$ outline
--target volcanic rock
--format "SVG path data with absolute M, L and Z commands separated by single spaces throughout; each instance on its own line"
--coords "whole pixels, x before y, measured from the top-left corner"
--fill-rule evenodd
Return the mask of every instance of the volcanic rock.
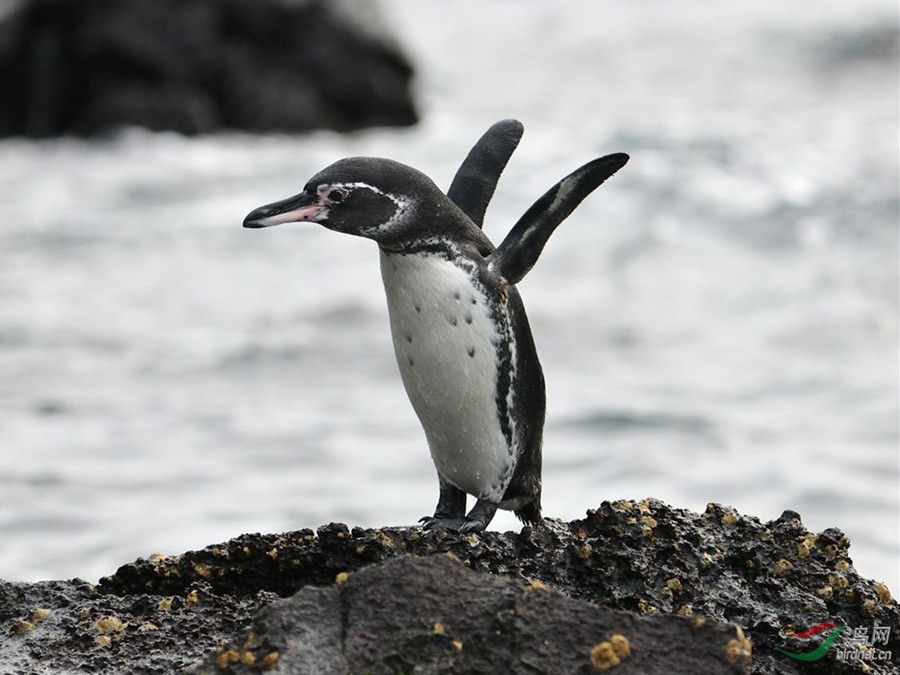
M 302 131 L 318 128 L 349 130 L 371 126 L 410 125 L 418 120 L 409 90 L 413 68 L 385 29 L 376 3 L 311 0 L 10 0 L 0 11 L 0 136 L 41 137 L 72 133 L 92 136 L 128 124 L 192 134 L 228 128 L 256 131 Z

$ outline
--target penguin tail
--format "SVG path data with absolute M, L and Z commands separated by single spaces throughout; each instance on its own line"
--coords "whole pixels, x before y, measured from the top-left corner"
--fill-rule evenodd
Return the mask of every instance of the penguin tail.
M 513 512 L 522 522 L 528 525 L 535 526 L 540 525 L 542 521 L 541 509 L 540 504 L 540 499 L 537 498 L 518 509 Z

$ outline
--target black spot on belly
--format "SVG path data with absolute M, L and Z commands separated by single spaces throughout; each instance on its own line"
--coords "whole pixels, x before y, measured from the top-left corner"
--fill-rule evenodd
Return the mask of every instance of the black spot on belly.
M 417 313 L 421 312 L 421 307 L 417 304 L 413 306 L 415 307 L 414 308 Z
M 410 367 L 414 367 L 414 361 L 412 357 L 413 356 L 407 356 L 408 363 Z
M 467 350 L 467 352 L 470 357 L 474 358 L 475 352 L 475 347 L 473 346 L 469 346 Z
M 470 301 L 472 305 L 477 305 L 477 300 L 475 296 L 470 296 Z
M 461 294 L 459 290 L 458 290 L 454 292 L 452 296 L 455 300 L 460 300 L 461 298 Z
M 449 317 L 448 320 L 452 326 L 456 326 L 458 325 L 458 321 L 457 317 L 453 316 L 455 317 Z
M 467 312 L 464 315 L 464 317 L 465 323 L 471 325 L 473 320 L 471 313 Z
M 412 342 L 412 337 L 410 334 L 406 334 L 405 337 L 406 341 L 411 344 Z

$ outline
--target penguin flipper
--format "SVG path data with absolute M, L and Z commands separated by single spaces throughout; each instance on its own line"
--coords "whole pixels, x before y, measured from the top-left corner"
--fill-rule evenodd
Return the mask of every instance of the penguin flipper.
M 470 151 L 458 170 L 446 195 L 479 227 L 482 227 L 484 216 L 499 179 L 509 159 L 516 148 L 524 131 L 522 123 L 516 120 L 506 119 L 495 123 L 483 134 Z
M 630 157 L 623 153 L 615 153 L 594 160 L 584 165 L 564 178 L 549 190 L 528 209 L 493 253 L 489 263 L 493 270 L 505 278 L 512 285 L 521 280 L 534 265 L 553 231 L 589 194 L 626 164 Z

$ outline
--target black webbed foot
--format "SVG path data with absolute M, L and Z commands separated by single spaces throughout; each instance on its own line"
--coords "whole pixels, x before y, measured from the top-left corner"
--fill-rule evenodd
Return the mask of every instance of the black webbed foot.
M 465 523 L 457 530 L 462 534 L 483 532 L 486 528 L 486 523 L 480 520 L 476 519 L 467 518 Z
M 422 528 L 427 531 L 439 529 L 445 529 L 459 532 L 468 521 L 464 518 L 451 518 L 436 516 L 427 516 L 420 519 L 419 522 L 422 523 Z
M 424 517 L 420 519 L 423 530 L 429 531 L 439 529 L 445 529 L 465 534 L 484 531 L 486 526 L 484 522 L 478 519 L 462 518 L 443 518 L 435 516 L 433 517 Z
M 496 512 L 497 504 L 484 500 L 478 500 L 475 505 L 465 517 L 453 517 L 441 511 L 440 506 L 433 517 L 423 517 L 420 521 L 424 530 L 443 529 L 448 529 L 464 534 L 484 531 Z

